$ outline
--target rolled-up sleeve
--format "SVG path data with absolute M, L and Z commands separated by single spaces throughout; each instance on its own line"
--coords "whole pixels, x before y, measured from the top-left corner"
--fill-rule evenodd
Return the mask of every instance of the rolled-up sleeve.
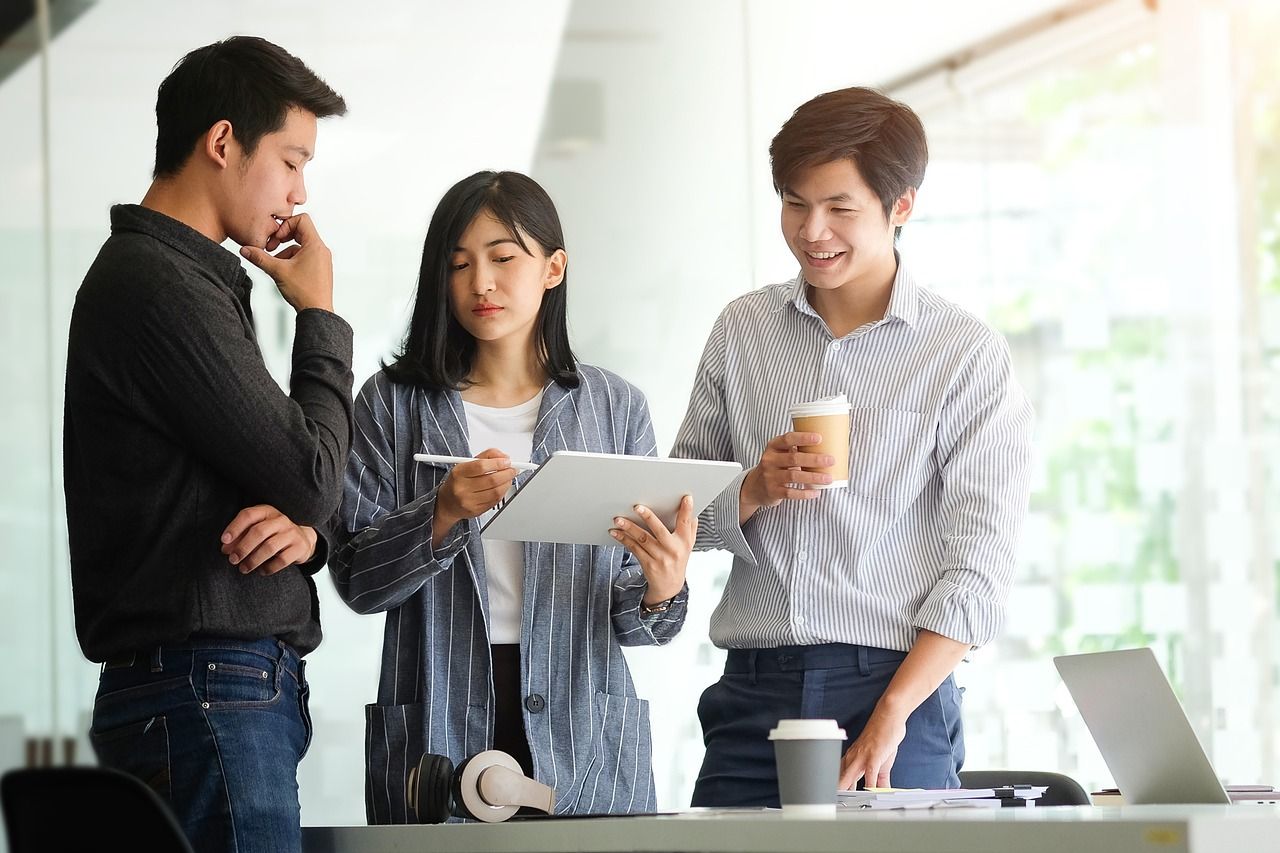
M 977 647 L 986 644 L 999 634 L 1014 573 L 1019 535 L 1027 509 L 1032 455 L 1033 410 L 1014 376 L 1007 344 L 993 333 L 977 347 L 963 370 L 956 375 L 939 419 L 937 449 L 942 484 L 940 521 L 945 551 L 940 576 L 914 616 L 913 625 Z

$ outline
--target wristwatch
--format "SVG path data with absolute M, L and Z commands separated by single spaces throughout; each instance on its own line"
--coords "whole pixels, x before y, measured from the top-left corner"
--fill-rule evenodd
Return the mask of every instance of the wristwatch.
M 669 610 L 675 600 L 675 596 L 651 605 L 644 604 L 643 600 L 641 601 L 640 608 L 641 613 L 648 615 L 665 612 Z

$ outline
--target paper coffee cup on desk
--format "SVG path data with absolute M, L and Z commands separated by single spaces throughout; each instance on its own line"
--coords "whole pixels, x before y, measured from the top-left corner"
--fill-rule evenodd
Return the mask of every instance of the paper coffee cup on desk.
M 805 489 L 824 489 L 845 488 L 849 485 L 850 421 L 851 407 L 845 395 L 841 394 L 833 397 L 794 404 L 789 411 L 794 431 L 816 433 L 822 436 L 822 442 L 817 445 L 798 447 L 801 452 L 826 454 L 834 457 L 835 463 L 831 468 L 806 468 L 802 470 L 831 474 L 833 482 L 829 484 L 805 484 Z
M 774 743 L 780 799 L 783 812 L 790 814 L 826 814 L 835 812 L 842 747 L 846 734 L 833 719 L 783 719 L 770 731 L 769 738 Z

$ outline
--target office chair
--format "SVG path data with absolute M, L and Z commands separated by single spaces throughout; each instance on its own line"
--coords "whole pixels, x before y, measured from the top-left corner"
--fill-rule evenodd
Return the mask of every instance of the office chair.
M 60 850 L 119 849 L 156 851 L 160 853 L 192 853 L 192 849 L 165 802 L 140 780 L 119 771 L 97 767 L 74 766 L 12 770 L 0 777 L 0 794 L 10 853 Z
M 960 785 L 964 788 L 986 788 L 1016 785 L 1048 786 L 1045 794 L 1036 801 L 1036 807 L 1068 805 L 1092 805 L 1089 796 L 1082 786 L 1069 776 L 1060 773 L 1044 771 L 1010 770 L 961 770 L 959 774 Z

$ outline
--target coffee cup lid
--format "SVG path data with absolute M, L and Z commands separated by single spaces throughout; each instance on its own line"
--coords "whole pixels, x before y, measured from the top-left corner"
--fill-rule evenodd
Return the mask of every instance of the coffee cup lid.
M 810 401 L 795 403 L 789 408 L 790 417 L 815 416 L 846 413 L 850 411 L 850 405 L 846 396 L 842 393 L 829 397 Z
M 804 740 L 833 739 L 842 741 L 847 737 L 844 729 L 840 728 L 834 719 L 780 719 L 776 728 L 770 730 L 769 740 Z

